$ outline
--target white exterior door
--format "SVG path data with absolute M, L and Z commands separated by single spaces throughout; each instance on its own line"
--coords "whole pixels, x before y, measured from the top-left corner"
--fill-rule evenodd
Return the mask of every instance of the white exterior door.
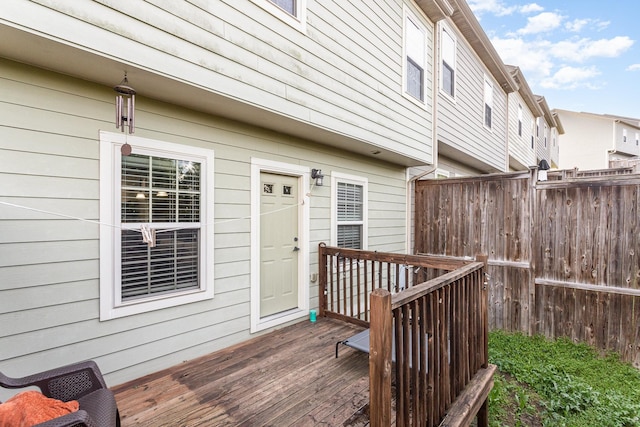
M 299 202 L 298 177 L 272 173 L 260 172 L 261 191 L 260 200 L 260 317 L 262 318 L 297 309 L 299 304 L 298 293 L 298 259 L 300 252 L 299 225 L 298 210 Z

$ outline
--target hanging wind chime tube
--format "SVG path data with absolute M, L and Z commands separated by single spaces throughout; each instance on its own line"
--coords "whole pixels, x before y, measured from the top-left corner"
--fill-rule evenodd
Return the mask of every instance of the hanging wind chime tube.
M 116 97 L 116 128 L 124 132 L 126 127 L 128 127 L 128 133 L 133 134 L 135 130 L 135 96 L 136 92 L 129 84 L 126 73 L 125 73 L 124 78 L 120 83 L 113 88 L 118 94 Z

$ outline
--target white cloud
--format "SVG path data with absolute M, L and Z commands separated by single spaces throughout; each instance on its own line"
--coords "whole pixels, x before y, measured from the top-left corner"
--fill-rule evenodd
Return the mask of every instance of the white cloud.
M 640 63 L 636 63 L 638 64 L 633 64 L 627 67 L 626 70 L 629 71 L 640 71 Z
M 570 39 L 557 42 L 549 53 L 555 57 L 564 60 L 579 63 L 595 58 L 609 58 L 618 57 L 630 48 L 635 42 L 626 36 L 619 36 L 611 39 L 606 39 L 592 40 L 587 38 L 577 39 Z
M 580 32 L 586 25 L 590 23 L 591 20 L 587 19 L 576 19 L 574 20 L 566 23 L 565 26 L 566 29 L 571 32 Z
M 502 38 L 494 37 L 491 41 L 494 46 L 499 53 L 505 64 L 518 65 L 528 79 L 533 79 L 537 80 L 550 75 L 552 71 L 553 67 L 552 57 L 549 55 L 549 51 L 552 47 L 551 43 L 547 41 L 526 42 L 521 38 Z
M 552 31 L 560 26 L 564 17 L 554 12 L 543 12 L 535 16 L 527 18 L 527 25 L 523 28 L 517 31 L 518 34 L 534 34 Z
M 601 31 L 605 29 L 610 25 L 610 21 L 601 21 L 597 19 L 590 19 L 586 18 L 584 19 L 575 19 L 565 24 L 565 29 L 571 32 L 580 32 L 588 26 L 588 30 L 589 29 L 597 31 Z
M 527 14 L 532 13 L 541 12 L 545 9 L 543 7 L 535 3 L 530 3 L 532 4 L 527 4 L 520 7 L 519 12 L 523 14 Z
M 513 13 L 518 9 L 514 6 L 508 7 L 500 0 L 469 0 L 468 3 L 469 6 L 475 14 L 479 16 L 485 13 L 490 13 L 497 16 L 502 16 L 509 15 Z
M 589 81 L 602 73 L 595 67 L 579 67 L 563 66 L 549 78 L 543 79 L 540 83 L 541 87 L 549 89 L 575 89 L 579 87 L 585 87 L 593 89 L 596 87 Z

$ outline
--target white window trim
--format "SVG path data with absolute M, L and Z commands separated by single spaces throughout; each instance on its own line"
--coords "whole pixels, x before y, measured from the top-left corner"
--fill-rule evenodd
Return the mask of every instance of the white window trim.
M 259 158 L 251 158 L 251 280 L 251 334 L 308 316 L 310 307 L 309 270 L 309 235 L 310 207 L 308 190 L 310 179 L 310 171 L 307 167 Z M 298 239 L 300 249 L 298 257 L 298 307 L 292 310 L 263 318 L 260 317 L 260 205 L 261 188 L 260 177 L 261 172 L 281 173 L 286 175 L 297 176 L 300 182 L 298 187 L 300 204 L 298 214 Z
M 212 150 L 131 136 L 125 134 L 100 131 L 100 321 L 108 320 L 210 299 L 214 296 L 214 181 L 214 154 Z M 120 241 L 120 199 L 115 190 L 119 187 L 121 160 L 121 146 L 129 142 L 135 154 L 137 148 L 163 156 L 196 158 L 201 164 L 203 190 L 201 194 L 201 231 L 202 241 L 200 251 L 201 272 L 200 289 L 191 290 L 118 303 L 120 279 L 116 273 L 120 271 L 119 267 Z
M 331 174 L 331 246 L 337 246 L 337 231 L 338 227 L 337 212 L 337 183 L 342 182 L 354 184 L 363 186 L 363 215 L 362 250 L 368 250 L 368 218 L 369 214 L 368 203 L 368 179 L 363 177 L 332 171 Z
M 308 0 L 297 0 L 297 16 L 293 16 L 269 0 L 251 0 L 252 2 L 279 19 L 301 32 L 306 32 L 307 1 Z
M 448 25 L 442 21 L 439 23 L 438 52 L 438 66 L 437 68 L 439 72 L 438 83 L 439 90 L 448 100 L 455 101 L 457 97 L 457 83 L 458 79 L 457 70 L 457 38 L 454 32 Z M 453 77 L 454 81 L 453 88 L 453 96 L 443 89 L 443 50 L 442 46 L 443 40 L 443 32 L 449 33 L 453 41 L 453 47 L 454 53 L 453 60 L 453 64 L 449 64 L 453 69 Z
M 437 168 L 435 172 L 435 179 L 442 179 L 449 178 L 452 176 L 451 175 L 450 171 L 438 168 Z
M 427 84 L 428 82 L 428 60 L 429 56 L 428 51 L 428 47 L 427 30 L 418 17 L 408 9 L 406 3 L 403 7 L 403 22 L 402 67 L 402 95 L 413 103 L 425 109 L 428 107 L 427 102 L 429 95 Z M 407 59 L 408 55 L 407 48 L 407 19 L 410 19 L 421 31 L 424 35 L 424 63 L 422 64 L 423 72 L 422 91 L 423 89 L 423 99 L 421 100 L 412 95 L 407 92 L 408 88 L 407 79 Z
M 493 131 L 494 117 L 495 110 L 494 106 L 495 100 L 495 94 L 494 85 L 491 79 L 490 79 L 485 74 L 484 78 L 483 91 L 482 118 L 482 121 L 484 128 L 490 131 Z M 486 120 L 487 93 L 487 92 L 487 84 L 490 88 L 491 92 L 490 106 L 491 110 L 491 118 L 490 116 L 491 125 L 489 126 L 487 125 Z

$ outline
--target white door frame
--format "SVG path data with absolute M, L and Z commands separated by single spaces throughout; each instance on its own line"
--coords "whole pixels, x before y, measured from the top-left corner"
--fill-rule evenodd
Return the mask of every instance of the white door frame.
M 309 312 L 309 284 L 307 279 L 309 275 L 309 223 L 310 213 L 308 192 L 310 172 L 309 168 L 298 165 L 256 158 L 251 158 L 251 317 L 251 333 L 256 332 L 307 316 Z M 298 199 L 300 203 L 298 207 L 299 250 L 298 255 L 298 308 L 264 318 L 260 318 L 260 224 L 261 172 L 281 174 L 298 177 L 299 181 L 298 190 Z

